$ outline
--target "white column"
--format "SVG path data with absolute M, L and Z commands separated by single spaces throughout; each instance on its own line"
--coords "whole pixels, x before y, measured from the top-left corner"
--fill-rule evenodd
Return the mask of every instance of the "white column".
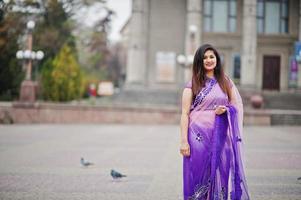
M 201 10 L 202 4 L 202 0 L 187 0 L 187 7 L 186 22 L 186 26 L 185 47 L 185 53 L 187 57 L 190 55 L 194 55 L 195 52 L 197 48 L 201 45 L 202 31 L 202 15 Z M 184 78 L 185 82 L 189 81 L 191 78 L 191 70 L 192 69 L 188 68 L 184 70 Z
M 248 87 L 255 88 L 256 84 L 256 66 L 257 62 L 256 62 L 257 40 L 257 36 L 256 13 L 256 0 L 244 0 L 243 3 L 243 15 L 242 38 L 242 52 L 241 75 L 241 83 L 244 87 Z
M 146 56 L 148 28 L 148 0 L 132 0 L 132 12 L 130 24 L 130 33 L 129 44 L 127 64 L 126 79 L 126 84 L 144 84 L 146 80 L 145 81 L 146 74 L 145 76 L 146 70 Z

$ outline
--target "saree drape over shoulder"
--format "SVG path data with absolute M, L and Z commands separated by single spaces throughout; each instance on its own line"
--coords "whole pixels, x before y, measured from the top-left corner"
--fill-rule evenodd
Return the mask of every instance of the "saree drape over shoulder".
M 188 131 L 188 141 L 190 145 L 190 157 L 183 157 L 183 184 L 184 200 L 250 200 L 249 196 L 244 172 L 244 168 L 241 156 L 242 146 L 243 142 L 242 137 L 242 121 L 243 111 L 241 98 L 234 84 L 230 81 L 232 96 L 231 102 L 228 101 L 228 96 L 224 93 L 215 79 L 208 78 L 204 87 L 196 97 L 191 106 Z M 223 105 L 227 106 L 227 112 L 221 115 L 216 115 L 214 110 L 217 105 Z M 186 87 L 191 88 L 191 81 Z

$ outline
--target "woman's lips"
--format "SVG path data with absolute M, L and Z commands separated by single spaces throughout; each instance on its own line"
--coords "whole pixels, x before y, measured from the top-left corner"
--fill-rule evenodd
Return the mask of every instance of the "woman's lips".
M 206 64 L 207 67 L 209 67 L 213 66 L 213 63 L 209 64 Z

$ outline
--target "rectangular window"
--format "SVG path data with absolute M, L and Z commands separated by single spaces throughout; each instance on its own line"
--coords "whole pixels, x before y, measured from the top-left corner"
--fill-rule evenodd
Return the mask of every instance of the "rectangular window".
M 204 31 L 209 32 L 210 32 L 211 28 L 210 21 L 212 20 L 208 17 L 204 17 Z
M 211 4 L 209 0 L 205 0 L 204 3 L 204 14 L 207 15 L 211 15 Z
M 259 33 L 263 33 L 264 21 L 264 5 L 263 1 L 258 1 L 257 4 L 257 32 Z
M 288 0 L 258 0 L 257 3 L 257 32 L 260 33 L 275 34 L 288 33 Z
M 241 68 L 241 59 L 240 54 L 237 53 L 233 55 L 233 81 L 237 84 L 241 83 L 240 82 Z
M 286 1 L 282 1 L 281 10 L 281 18 L 280 25 L 281 23 L 281 28 L 280 32 L 283 33 L 288 33 L 288 5 Z
M 229 28 L 229 32 L 235 32 L 236 30 L 236 16 L 237 14 L 236 1 L 230 1 L 229 10 L 229 20 L 228 18 L 229 24 L 228 23 Z
M 205 32 L 236 32 L 237 14 L 237 4 L 236 0 L 204 0 L 203 3 L 203 17 L 204 21 L 203 26 Z
M 279 29 L 280 22 L 279 24 L 280 16 L 280 6 L 279 2 L 266 2 L 265 23 L 265 33 L 279 33 L 280 27 Z
M 230 18 L 229 25 L 229 32 L 235 32 L 236 30 L 236 19 L 234 18 Z
M 227 2 L 225 1 L 213 1 L 213 11 L 214 9 L 213 16 L 212 20 L 213 22 L 213 32 L 227 32 Z
M 230 1 L 230 13 L 229 11 L 230 16 L 236 16 L 237 9 L 236 6 L 236 1 Z
M 263 33 L 263 27 L 264 23 L 263 19 L 257 19 L 257 32 L 259 33 Z

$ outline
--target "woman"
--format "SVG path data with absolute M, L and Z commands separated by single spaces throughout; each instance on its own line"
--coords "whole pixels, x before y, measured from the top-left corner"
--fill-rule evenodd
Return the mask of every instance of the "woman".
M 242 101 L 237 89 L 231 80 L 224 75 L 219 54 L 211 45 L 205 44 L 197 50 L 194 57 L 192 73 L 192 80 L 186 86 L 183 92 L 182 101 L 181 130 L 181 144 L 180 151 L 183 156 L 183 180 L 184 200 L 225 200 L 229 198 L 235 200 L 246 200 L 250 199 L 248 193 L 241 157 L 241 151 L 242 141 L 241 137 L 243 112 Z

